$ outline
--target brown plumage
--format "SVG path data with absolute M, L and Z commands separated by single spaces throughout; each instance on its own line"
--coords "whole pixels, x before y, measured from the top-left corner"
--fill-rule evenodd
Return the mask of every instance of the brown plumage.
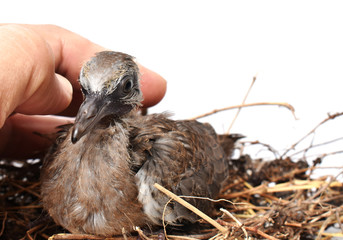
M 138 68 L 131 56 L 121 53 L 108 51 L 99 53 L 83 66 L 80 76 L 80 82 L 85 98 L 73 126 L 64 126 L 55 144 L 45 158 L 41 176 L 42 184 L 42 198 L 44 207 L 57 223 L 74 233 L 86 233 L 104 236 L 120 235 L 123 228 L 130 232 L 136 226 L 161 225 L 163 208 L 169 199 L 152 186 L 156 182 L 178 195 L 197 196 L 216 198 L 224 181 L 228 176 L 228 167 L 227 158 L 212 127 L 208 124 L 203 124 L 196 121 L 172 121 L 162 114 L 142 116 L 135 112 L 142 99 L 138 79 Z M 195 215 L 180 205 L 173 203 L 168 205 L 164 220 L 169 224 L 174 225 L 193 222 L 197 219 Z M 213 210 L 210 202 L 205 200 L 187 199 L 201 210 L 210 214 Z

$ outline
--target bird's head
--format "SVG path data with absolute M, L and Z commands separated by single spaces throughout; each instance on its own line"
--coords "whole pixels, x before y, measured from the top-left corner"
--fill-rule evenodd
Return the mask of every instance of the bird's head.
M 104 51 L 98 53 L 83 65 L 80 73 L 79 80 L 84 97 L 84 101 L 80 107 L 75 120 L 71 138 L 72 142 L 75 143 L 105 117 L 110 116 L 118 118 L 128 113 L 132 110 L 140 106 L 143 99 L 139 84 L 139 69 L 133 58 L 129 55 L 123 53 L 110 51 Z

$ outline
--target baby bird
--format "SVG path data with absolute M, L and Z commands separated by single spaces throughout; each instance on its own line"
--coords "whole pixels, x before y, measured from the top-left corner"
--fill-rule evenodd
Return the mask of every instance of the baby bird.
M 175 121 L 162 114 L 142 116 L 136 113 L 143 99 L 139 83 L 139 70 L 133 58 L 127 54 L 110 51 L 104 51 L 97 54 L 82 66 L 79 79 L 84 98 L 73 125 L 62 127 L 55 144 L 45 158 L 41 174 L 42 185 L 41 190 L 43 205 L 55 222 L 73 233 L 85 233 L 108 237 L 122 233 L 123 228 L 130 233 L 135 225 L 141 227 L 161 225 L 164 208 L 169 198 L 153 187 L 153 183 L 158 183 L 178 195 L 207 197 L 212 198 L 217 197 L 224 181 L 228 176 L 228 165 L 227 158 L 212 127 L 208 124 L 204 124 L 193 120 Z M 194 222 L 198 219 L 194 214 L 179 204 L 172 202 L 167 205 L 163 221 L 170 225 L 177 225 Z M 210 201 L 188 198 L 189 202 L 209 215 L 213 209 Z

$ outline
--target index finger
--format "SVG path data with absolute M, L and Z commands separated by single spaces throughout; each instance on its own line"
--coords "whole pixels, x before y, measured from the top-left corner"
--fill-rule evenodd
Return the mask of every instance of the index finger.
M 26 25 L 30 28 L 34 30 L 44 38 L 48 42 L 52 49 L 55 56 L 56 72 L 69 79 L 74 89 L 79 90 L 74 93 L 73 99 L 80 102 L 82 98 L 79 89 L 79 85 L 77 81 L 82 64 L 88 60 L 98 52 L 105 50 L 105 48 L 86 39 L 77 34 L 57 26 L 51 25 Z M 158 103 L 163 97 L 166 91 L 166 82 L 160 75 L 141 65 L 138 65 L 142 74 L 141 78 L 142 86 L 142 90 L 144 97 L 143 105 L 146 107 L 152 106 Z M 78 106 L 69 112 L 75 113 L 75 109 L 77 110 Z

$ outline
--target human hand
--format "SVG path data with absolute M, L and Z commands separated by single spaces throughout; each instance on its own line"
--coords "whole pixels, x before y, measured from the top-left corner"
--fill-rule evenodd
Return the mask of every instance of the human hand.
M 75 115 L 82 101 L 82 96 L 77 79 L 83 63 L 96 53 L 106 49 L 74 33 L 62 28 L 51 25 L 29 25 L 1 24 L 0 29 L 0 129 L 0 157 L 31 157 L 36 152 L 47 146 L 50 142 L 34 133 L 48 134 L 56 131 L 56 126 L 72 122 L 72 118 L 61 117 Z M 154 105 L 162 99 L 166 90 L 166 82 L 162 77 L 139 64 L 141 74 L 141 86 L 144 97 L 143 106 L 148 107 Z M 46 114 L 55 114 L 54 116 Z

